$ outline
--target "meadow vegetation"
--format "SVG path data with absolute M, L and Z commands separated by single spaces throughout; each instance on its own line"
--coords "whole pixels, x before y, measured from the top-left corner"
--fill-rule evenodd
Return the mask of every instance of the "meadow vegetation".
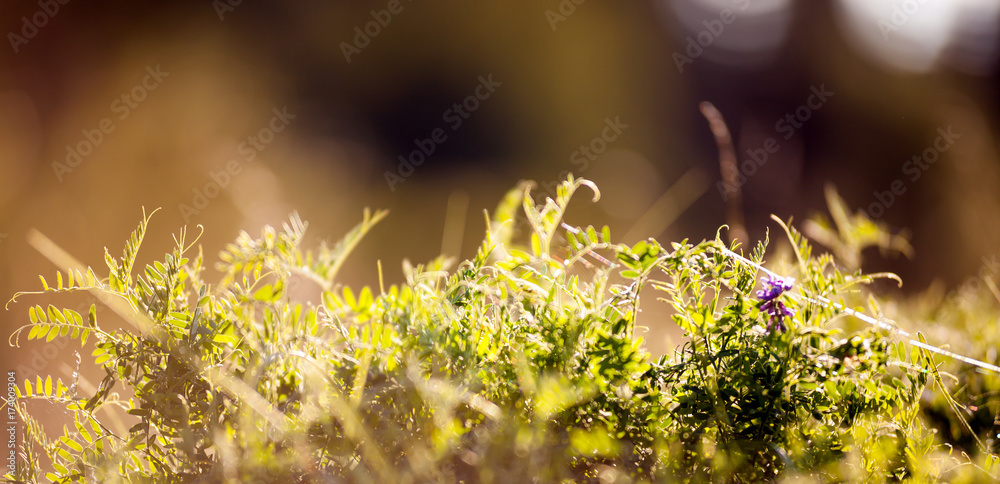
M 569 225 L 563 216 L 575 195 L 600 196 L 592 182 L 569 176 L 549 199 L 535 200 L 528 183 L 511 190 L 487 219 L 487 232 L 476 254 L 468 260 L 437 259 L 416 265 L 404 262 L 404 281 L 357 289 L 338 284 L 337 276 L 347 256 L 386 212 L 369 212 L 340 242 L 308 250 L 301 246 L 307 225 L 293 214 L 280 230 L 268 227 L 257 238 L 244 232 L 219 255 L 214 276 L 199 246 L 181 229 L 171 252 L 141 268 L 135 261 L 151 217 L 144 215 L 119 259 L 106 252 L 107 274 L 78 265 L 41 280 L 41 290 L 16 294 L 12 302 L 25 321 L 10 342 L 71 337 L 103 372 L 94 391 L 84 391 L 75 378 L 42 377 L 17 383 L 16 413 L 23 432 L 7 482 L 663 482 L 920 482 L 931 481 L 978 482 L 1000 478 L 997 451 L 1000 375 L 929 351 L 899 336 L 896 325 L 922 340 L 978 360 L 997 361 L 999 291 L 988 277 L 978 290 L 946 296 L 942 291 L 888 297 L 878 289 L 894 284 L 891 274 L 866 274 L 861 268 L 866 249 L 909 250 L 907 243 L 861 213 L 851 214 L 834 192 L 828 193 L 830 217 L 817 216 L 803 224 L 804 235 L 789 221 L 776 220 L 776 251 L 767 239 L 748 245 L 725 242 L 725 227 L 714 240 L 619 244 L 607 228 Z M 651 356 L 638 333 L 641 306 L 668 304 L 685 339 L 667 355 Z M 135 327 L 121 330 L 97 320 L 96 305 L 85 315 L 55 305 L 60 294 L 87 290 Z M 35 416 L 41 405 L 57 405 L 67 413 L 64 428 L 44 428 Z M 297 300 L 290 287 L 315 284 L 319 300 Z M 853 315 L 864 312 L 884 325 L 871 325 Z M 110 416 L 118 415 L 129 424 L 117 429 Z M 523 216 L 527 233 L 515 232 Z

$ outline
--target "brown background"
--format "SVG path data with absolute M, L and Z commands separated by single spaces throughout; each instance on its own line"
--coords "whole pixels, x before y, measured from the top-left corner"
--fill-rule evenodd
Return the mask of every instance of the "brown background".
M 569 169 L 598 182 L 606 197 L 597 205 L 577 201 L 570 221 L 610 225 L 617 236 L 701 239 L 712 236 L 725 219 L 725 205 L 714 185 L 719 176 L 716 147 L 697 106 L 703 100 L 717 104 L 733 131 L 740 157 L 776 134 L 774 123 L 806 102 L 813 85 L 835 93 L 744 185 L 746 221 L 752 236 L 762 235 L 771 213 L 800 219 L 824 208 L 822 186 L 833 182 L 853 208 L 865 208 L 896 179 L 904 179 L 908 190 L 881 217 L 895 229 L 909 229 L 917 258 L 883 258 L 873 251 L 868 268 L 900 272 L 912 292 L 938 281 L 953 285 L 976 273 L 983 257 L 996 253 L 998 197 L 996 11 L 963 10 L 935 56 L 921 43 L 911 48 L 923 67 L 905 63 L 906 31 L 882 37 L 878 22 L 892 17 L 891 2 L 878 16 L 856 17 L 858 1 L 754 2 L 680 73 L 673 57 L 726 9 L 739 10 L 741 1 L 614 2 L 588 1 L 570 10 L 568 1 L 410 2 L 348 63 L 341 50 L 386 2 L 243 2 L 220 17 L 212 1 L 130 3 L 69 1 L 14 53 L 8 33 L 21 33 L 24 19 L 42 11 L 38 1 L 3 2 L 0 12 L 0 170 L 0 282 L 0 296 L 38 287 L 37 274 L 53 277 L 55 268 L 26 243 L 25 235 L 32 226 L 104 274 L 103 247 L 117 255 L 145 209 L 159 207 L 139 259 L 146 262 L 171 248 L 171 234 L 186 223 L 180 209 L 238 154 L 237 146 L 266 125 L 274 108 L 285 108 L 297 117 L 201 212 L 188 221 L 206 226 L 201 242 L 210 261 L 242 228 L 257 234 L 263 224 L 278 224 L 294 209 L 310 224 L 310 242 L 334 240 L 360 219 L 362 207 L 389 208 L 392 214 L 350 260 L 342 282 L 374 285 L 379 258 L 391 283 L 400 280 L 400 260 L 426 261 L 441 253 L 448 202 L 468 196 L 459 255 L 470 256 L 483 233 L 482 214 L 521 178 L 551 183 Z M 406 181 L 390 192 L 383 175 L 437 127 L 446 127 L 448 138 Z M 962 138 L 915 183 L 901 173 L 902 164 L 934 143 L 937 128 L 949 126 Z M 114 122 L 114 130 L 60 182 L 51 166 L 107 116 Z M 490 76 L 502 83 L 455 132 L 447 128 L 443 113 L 475 90 L 479 76 Z M 607 117 L 617 117 L 629 127 L 581 172 L 571 154 L 600 135 Z M 112 108 L 113 101 L 142 83 L 148 65 L 170 73 L 124 120 Z M 0 312 L 0 328 L 5 334 L 27 321 L 28 302 L 86 308 L 86 298 L 35 298 Z M 650 308 L 644 316 L 653 350 L 667 349 L 661 311 Z M 24 364 L 43 344 L 3 352 L 4 369 Z M 923 41 L 930 36 L 924 23 L 940 16 L 930 7 L 905 23 Z M 41 373 L 62 373 L 73 358 L 70 344 Z M 548 11 L 566 13 L 553 29 Z

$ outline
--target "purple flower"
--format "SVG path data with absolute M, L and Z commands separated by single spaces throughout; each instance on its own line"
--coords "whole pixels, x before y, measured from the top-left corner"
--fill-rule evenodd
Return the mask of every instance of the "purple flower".
M 767 333 L 774 331 L 785 332 L 787 328 L 784 323 L 784 318 L 794 316 L 794 311 L 786 307 L 778 298 L 782 293 L 791 289 L 794 280 L 790 278 L 787 279 L 772 275 L 768 275 L 762 279 L 765 288 L 756 292 L 757 296 L 761 299 L 760 310 L 768 314 L 769 318 L 767 326 Z
M 791 289 L 793 284 L 794 280 L 790 278 L 786 279 L 778 276 L 768 275 L 762 279 L 765 286 L 764 290 L 757 291 L 757 296 L 766 301 L 774 299 L 782 293 Z

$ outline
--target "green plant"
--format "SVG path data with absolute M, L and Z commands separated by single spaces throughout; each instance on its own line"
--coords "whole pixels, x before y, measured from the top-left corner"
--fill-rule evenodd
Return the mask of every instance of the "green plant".
M 848 333 L 838 321 L 866 297 L 863 286 L 879 276 L 839 268 L 831 255 L 816 255 L 801 233 L 783 222 L 795 258 L 779 257 L 770 268 L 793 278 L 754 293 L 768 241 L 762 241 L 745 257 L 719 239 L 663 246 L 651 239 L 630 246 L 614 243 L 608 228 L 568 226 L 562 217 L 578 189 L 598 190 L 592 183 L 571 177 L 558 187 L 556 197 L 537 204 L 527 183 L 511 191 L 500 204 L 475 257 L 457 264 L 442 258 L 415 266 L 404 262 L 405 282 L 356 291 L 335 282 L 344 259 L 385 212 L 369 213 L 338 245 L 307 252 L 300 247 L 306 225 L 294 214 L 280 232 L 266 227 L 258 239 L 244 233 L 220 255 L 221 282 L 205 282 L 202 251 L 192 258 L 184 229 L 175 238 L 175 250 L 134 274 L 133 267 L 150 218 L 144 216 L 119 260 L 106 253 L 109 275 L 102 279 L 90 268 L 72 267 L 39 293 L 91 292 L 137 327 L 129 331 L 109 329 L 98 323 L 94 306 L 86 318 L 67 308 L 29 306 L 29 323 L 15 331 L 11 342 L 68 337 L 88 345 L 104 377 L 93 393 L 52 377 L 18 385 L 15 409 L 25 425 L 25 440 L 8 481 L 109 482 L 319 482 L 332 478 L 360 482 L 762 481 L 795 476 L 820 481 L 929 480 L 953 476 L 942 462 L 969 467 L 969 458 L 945 456 L 921 415 L 921 397 L 932 380 L 951 399 L 930 355 L 870 326 Z M 671 305 L 687 340 L 671 354 L 652 358 L 635 332 L 641 295 L 658 295 Z M 73 419 L 60 435 L 51 438 L 28 410 L 32 399 L 62 404 Z M 516 245 L 512 229 L 519 206 L 530 225 L 526 246 Z M 290 288 L 315 283 L 322 293 L 318 301 L 296 301 Z M 116 428 L 110 421 L 122 412 L 132 425 Z M 997 475 L 984 464 L 971 475 Z

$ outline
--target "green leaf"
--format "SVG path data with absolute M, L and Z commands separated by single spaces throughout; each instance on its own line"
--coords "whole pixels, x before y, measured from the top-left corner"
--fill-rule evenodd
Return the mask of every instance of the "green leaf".
M 213 337 L 213 341 L 217 343 L 223 344 L 227 344 L 232 345 L 236 343 L 236 339 L 232 335 L 224 334 L 218 334 Z
M 541 242 L 538 233 L 532 233 L 530 238 L 532 253 L 535 257 L 539 257 L 542 253 Z
M 66 446 L 77 452 L 82 452 L 84 448 L 80 443 L 68 437 L 64 437 L 60 439 Z
M 574 428 L 570 432 L 569 438 L 572 449 L 579 455 L 586 456 L 612 457 L 618 454 L 620 450 L 620 445 L 618 441 L 611 437 L 609 430 L 596 429 L 592 431 Z
M 62 324 L 66 324 L 66 319 L 64 315 L 59 311 L 59 309 L 52 305 L 48 305 L 48 312 L 49 318 L 52 322 Z
M 367 309 L 369 307 L 373 304 L 374 298 L 371 289 L 365 285 L 362 289 L 359 295 L 357 304 L 359 310 Z
M 346 304 L 349 308 L 353 309 L 357 309 L 357 301 L 354 295 L 352 290 L 348 287 L 344 287 L 343 292 L 343 297 Z
M 78 326 L 82 326 L 83 322 L 82 317 L 79 313 L 71 309 L 68 308 L 63 310 L 63 313 L 67 322 L 74 325 Z
M 64 448 L 60 447 L 56 452 L 59 457 L 68 462 L 72 462 L 74 460 L 72 455 Z M 65 474 L 65 470 L 61 470 L 54 465 L 53 467 L 58 471 L 60 471 L 60 474 Z M 65 467 L 62 468 L 65 469 Z
M 268 284 L 262 287 L 256 291 L 252 296 L 254 300 L 265 302 L 275 302 L 277 299 L 276 294 L 272 285 Z
M 75 425 L 79 433 L 84 439 L 88 444 L 93 443 L 94 439 L 92 435 L 83 424 L 77 421 Z

